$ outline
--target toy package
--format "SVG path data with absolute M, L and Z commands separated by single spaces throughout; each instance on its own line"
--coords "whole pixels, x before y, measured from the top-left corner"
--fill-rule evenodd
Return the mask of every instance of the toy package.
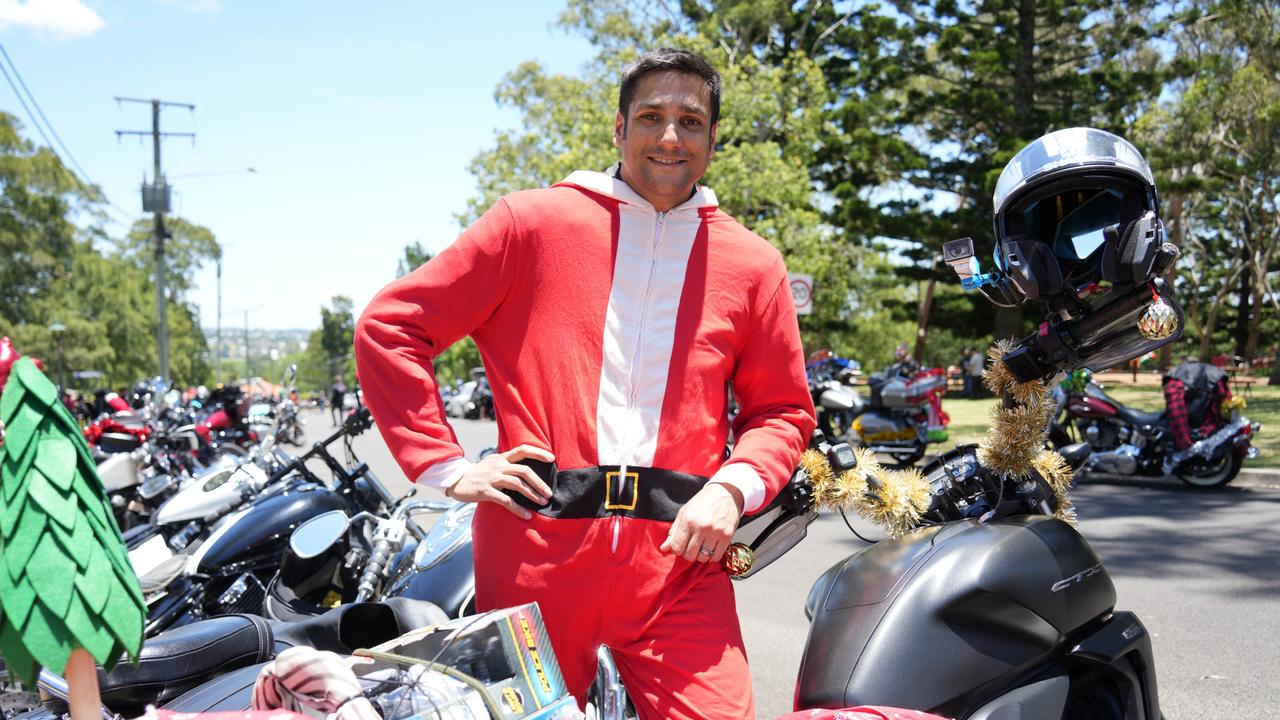
M 385 720 L 411 720 L 415 718 L 492 718 L 504 720 L 564 720 L 583 717 L 574 698 L 567 691 L 537 604 L 533 603 L 462 618 L 446 624 L 420 629 L 358 654 L 374 660 L 355 669 L 366 683 L 380 678 L 395 685 L 377 701 Z

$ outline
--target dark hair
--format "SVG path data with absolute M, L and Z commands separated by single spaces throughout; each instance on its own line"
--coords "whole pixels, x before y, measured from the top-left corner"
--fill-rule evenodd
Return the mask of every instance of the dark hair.
M 689 51 L 670 48 L 662 48 L 644 54 L 629 64 L 623 71 L 619 94 L 618 111 L 623 116 L 625 124 L 635 86 L 642 77 L 652 72 L 671 71 L 682 72 L 702 78 L 710 94 L 710 124 L 715 125 L 719 119 L 722 82 L 719 73 L 702 57 Z

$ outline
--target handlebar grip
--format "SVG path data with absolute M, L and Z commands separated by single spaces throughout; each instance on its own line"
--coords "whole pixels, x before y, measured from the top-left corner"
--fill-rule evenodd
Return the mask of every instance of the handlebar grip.
M 360 578 L 355 602 L 365 602 L 370 600 L 373 596 L 383 569 L 390 558 L 391 550 L 391 543 L 385 539 L 379 539 L 375 543 L 366 567 Z
M 355 409 L 343 424 L 344 431 L 349 431 L 353 436 L 362 433 L 367 430 L 372 426 L 373 422 L 371 414 L 367 406 L 362 406 Z

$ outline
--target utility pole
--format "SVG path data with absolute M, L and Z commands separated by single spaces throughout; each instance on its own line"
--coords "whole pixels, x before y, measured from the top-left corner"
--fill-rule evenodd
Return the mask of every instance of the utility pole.
M 191 104 L 161 101 L 157 99 L 146 100 L 131 98 L 115 97 L 116 102 L 126 102 L 150 104 L 152 109 L 152 129 L 149 133 L 145 131 L 115 130 L 118 139 L 124 135 L 151 135 L 153 140 L 153 159 L 154 163 L 153 182 L 149 185 L 144 182 L 142 188 L 143 212 L 154 212 L 153 235 L 155 243 L 157 326 L 157 339 L 159 358 L 159 373 L 164 382 L 168 382 L 170 377 L 169 368 L 167 313 L 167 304 L 165 296 L 165 267 L 164 246 L 167 235 L 164 226 L 164 216 L 170 209 L 170 188 L 164 180 L 161 167 L 161 138 L 168 136 L 182 136 L 194 138 L 194 133 L 160 132 L 160 110 L 162 106 L 179 106 L 194 111 L 195 106 Z

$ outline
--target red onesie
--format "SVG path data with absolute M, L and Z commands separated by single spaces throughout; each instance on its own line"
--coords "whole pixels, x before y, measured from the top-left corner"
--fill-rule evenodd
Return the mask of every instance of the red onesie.
M 780 252 L 718 209 L 714 193 L 702 187 L 686 202 L 662 214 L 618 178 L 599 172 L 576 172 L 552 188 L 515 193 L 501 199 L 452 244 L 424 266 L 387 286 L 370 304 L 358 324 L 355 343 L 359 380 L 381 432 L 408 478 L 447 487 L 469 466 L 446 418 L 430 364 L 435 355 L 468 334 L 479 348 L 493 394 L 502 451 L 525 443 L 554 453 L 553 503 L 525 522 L 495 504 L 482 503 L 473 524 L 478 606 L 481 610 L 538 600 L 569 688 L 580 699 L 594 676 L 596 646 L 608 644 L 643 718 L 738 718 L 754 716 L 749 677 L 729 577 L 717 563 L 693 563 L 660 550 L 676 508 L 707 481 L 730 484 L 742 490 L 748 513 L 766 504 L 788 480 L 815 424 L 793 302 Z M 734 421 L 735 446 L 726 460 L 727 386 L 731 382 L 740 410 Z

